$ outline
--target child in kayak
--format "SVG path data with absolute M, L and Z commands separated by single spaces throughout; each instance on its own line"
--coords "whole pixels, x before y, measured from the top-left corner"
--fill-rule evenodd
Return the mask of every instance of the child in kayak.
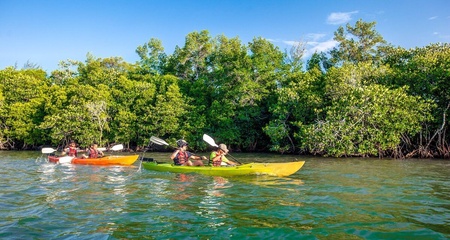
M 238 164 L 226 158 L 225 155 L 230 151 L 226 148 L 228 147 L 224 144 L 219 144 L 217 150 L 210 153 L 209 164 L 210 165 L 218 167 L 225 165 L 236 165 Z
M 61 155 L 63 156 L 67 155 L 68 156 L 74 157 L 78 157 L 78 153 L 82 152 L 86 152 L 82 150 L 81 150 L 76 147 L 76 145 L 75 141 L 72 140 L 69 144 L 69 146 L 63 150 L 63 151 Z
M 194 156 L 191 152 L 187 151 L 188 143 L 184 140 L 181 139 L 177 141 L 178 148 L 173 152 L 173 153 L 170 157 L 174 162 L 175 165 L 186 166 L 202 166 L 204 165 L 202 161 L 200 160 L 204 160 L 208 159 L 204 156 L 200 157 L 201 156 Z M 189 158 L 197 161 L 192 162 Z
M 93 143 L 87 151 L 87 156 L 85 155 L 83 155 L 83 158 L 100 158 L 104 156 L 104 153 L 98 149 L 98 145 L 97 143 Z

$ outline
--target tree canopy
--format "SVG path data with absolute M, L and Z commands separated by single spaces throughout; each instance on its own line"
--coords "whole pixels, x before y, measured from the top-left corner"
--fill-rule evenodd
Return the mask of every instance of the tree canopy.
M 283 51 L 266 39 L 258 37 L 245 44 L 237 37 L 231 38 L 221 35 L 213 37 L 207 30 L 189 33 L 183 46 L 177 46 L 172 54 L 165 53 L 162 41 L 153 38 L 135 49 L 140 59 L 137 63 L 127 63 L 121 57 L 97 58 L 88 52 L 85 62 L 69 60 L 60 62 L 60 67 L 49 75 L 36 65 L 29 64 L 23 69 L 8 67 L 0 71 L 0 149 L 32 149 L 45 145 L 64 145 L 72 139 L 85 146 L 94 141 L 103 144 L 123 143 L 130 148 L 140 148 L 148 145 L 150 136 L 158 136 L 173 144 L 180 138 L 187 140 L 194 149 L 205 150 L 207 146 L 201 139 L 203 132 L 213 136 L 217 142 L 227 143 L 233 151 L 273 151 L 283 153 L 315 154 L 324 156 L 433 157 L 450 158 L 448 118 L 450 103 L 450 45 L 446 43 L 433 43 L 422 48 L 406 49 L 389 45 L 375 29 L 376 23 L 359 20 L 354 26 L 348 24 L 337 29 L 334 38 L 339 44 L 329 52 L 315 52 L 304 65 L 302 44 L 295 46 L 289 51 Z

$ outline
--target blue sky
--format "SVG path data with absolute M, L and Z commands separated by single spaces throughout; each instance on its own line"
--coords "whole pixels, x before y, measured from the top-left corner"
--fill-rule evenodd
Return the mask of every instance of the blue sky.
M 0 0 L 0 69 L 10 66 L 21 68 L 28 61 L 38 65 L 48 72 L 58 69 L 58 63 L 68 59 L 85 61 L 87 52 L 98 58 L 121 57 L 132 64 L 139 59 L 134 50 L 152 38 L 161 39 L 167 54 L 172 54 L 176 45 L 183 46 L 186 35 L 195 31 L 208 30 L 212 37 L 222 34 L 229 38 L 238 37 L 244 45 L 256 37 L 262 37 L 271 41 L 282 50 L 290 49 L 291 44 L 301 41 L 307 44 L 306 56 L 315 51 L 327 51 L 336 45 L 332 37 L 338 27 L 349 23 L 353 25 L 359 19 L 369 22 L 375 21 L 377 30 L 388 43 L 406 48 L 422 47 L 433 43 L 450 42 L 450 0 L 309 0 L 180 0 L 176 1 L 162 0 L 34 0 Z

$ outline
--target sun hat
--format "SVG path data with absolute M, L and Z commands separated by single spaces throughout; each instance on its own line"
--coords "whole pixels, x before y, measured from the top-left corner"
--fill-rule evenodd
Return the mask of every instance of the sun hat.
M 226 148 L 228 147 L 224 144 L 219 144 L 219 148 L 225 152 L 226 153 L 228 153 L 230 151 Z

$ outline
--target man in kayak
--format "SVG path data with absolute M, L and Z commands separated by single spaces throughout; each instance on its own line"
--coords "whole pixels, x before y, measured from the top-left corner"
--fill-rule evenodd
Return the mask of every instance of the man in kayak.
M 173 152 L 173 153 L 170 157 L 174 162 L 175 165 L 186 166 L 202 166 L 204 165 L 202 161 L 200 160 L 204 160 L 208 159 L 204 156 L 203 157 L 197 156 L 195 156 L 190 152 L 187 151 L 188 143 L 184 140 L 181 139 L 177 141 L 178 148 Z M 191 162 L 193 161 L 189 160 L 190 158 L 197 161 Z
M 224 144 L 219 144 L 217 150 L 212 152 L 211 152 L 209 160 L 209 165 L 215 166 L 219 167 L 223 165 L 236 165 L 238 164 L 226 158 L 225 155 L 230 151 L 226 148 L 228 147 Z

